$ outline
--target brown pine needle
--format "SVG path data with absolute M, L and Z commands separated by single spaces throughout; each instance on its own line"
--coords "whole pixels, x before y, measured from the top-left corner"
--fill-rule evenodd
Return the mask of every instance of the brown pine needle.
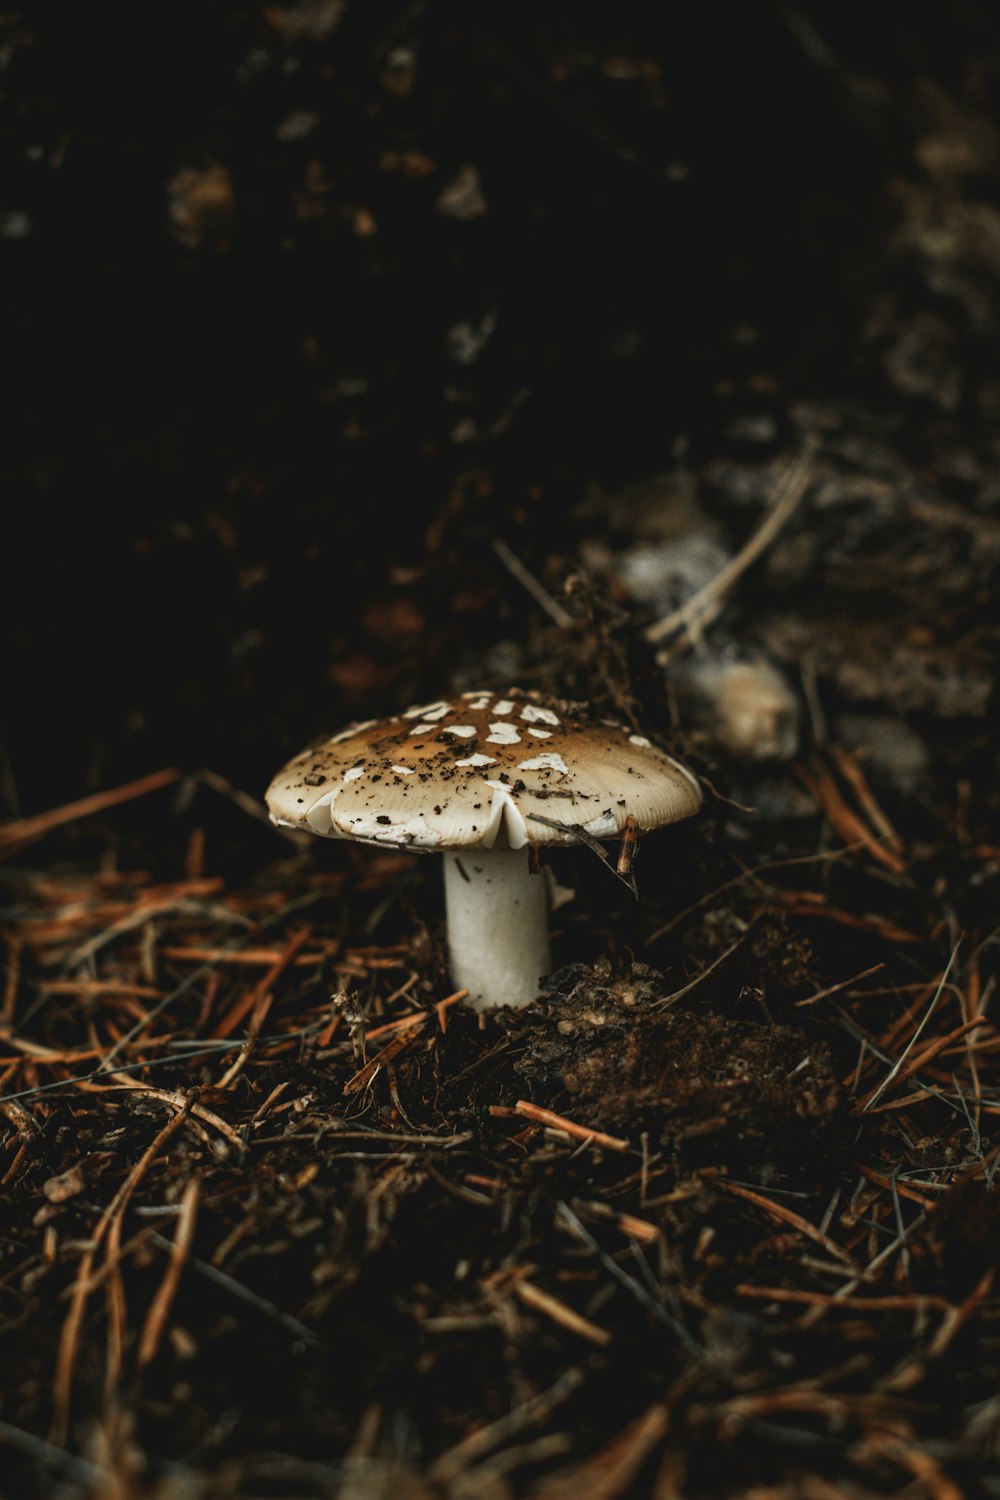
M 814 1307 L 863 1311 L 918 1311 L 931 1308 L 948 1312 L 954 1311 L 953 1305 L 941 1296 L 928 1293 L 864 1296 L 847 1295 L 835 1297 L 829 1293 L 773 1286 L 758 1286 L 742 1283 L 734 1287 L 737 1295 L 761 1300 L 809 1305 Z
M 601 1347 L 606 1347 L 612 1340 L 611 1333 L 575 1311 L 553 1295 L 536 1286 L 531 1281 L 517 1281 L 515 1292 L 522 1302 L 547 1316 L 567 1330 L 580 1336 Z
M 404 1035 L 393 1038 L 361 1069 L 344 1084 L 342 1092 L 346 1096 L 351 1096 L 363 1090 L 374 1080 L 376 1074 L 416 1040 L 416 1035 L 426 1023 L 427 1013 L 421 1013 L 412 1020 Z
M 892 1179 L 863 1163 L 855 1161 L 854 1167 L 866 1180 L 886 1190 L 891 1191 L 893 1187 Z M 930 1209 L 934 1207 L 934 1200 L 920 1193 L 908 1184 L 897 1179 L 895 1183 L 895 1189 L 899 1195 L 917 1203 L 924 1209 Z
M 186 1120 L 193 1101 L 189 1100 L 159 1131 L 105 1208 L 92 1234 L 90 1246 L 81 1259 L 60 1340 L 53 1382 L 53 1411 L 49 1440 L 58 1446 L 64 1446 L 67 1436 L 73 1380 L 80 1344 L 84 1316 L 95 1260 L 102 1243 L 114 1220 L 124 1212 L 125 1207 L 157 1157 Z
M 54 829 L 79 819 L 89 817 L 130 800 L 160 789 L 177 781 L 180 774 L 176 769 L 168 768 L 122 785 L 116 788 L 94 794 L 40 814 L 10 822 L 0 827 L 0 857 L 36 841 Z
M 975 1029 L 990 1024 L 977 1015 L 932 1042 L 903 1068 L 896 1072 L 892 1080 L 895 1085 L 908 1080 L 917 1073 L 934 1057 L 943 1051 L 949 1046 Z M 885 1087 L 881 1084 L 878 1088 L 872 1090 L 865 1100 L 860 1101 L 860 1108 L 865 1109 L 870 1108 L 869 1101 Z
M 223 948 L 189 944 L 164 944 L 157 949 L 162 957 L 177 961 L 201 964 L 210 963 L 228 966 L 257 967 L 279 963 L 283 955 L 283 950 L 274 948 L 244 948 L 234 951 Z M 325 943 L 321 951 L 298 955 L 293 961 L 295 966 L 317 966 L 338 951 L 340 945 L 334 941 Z
M 873 858 L 897 875 L 905 873 L 907 866 L 902 857 L 877 837 L 859 815 L 852 810 L 844 800 L 833 778 L 825 767 L 816 761 L 810 768 L 798 762 L 793 769 L 831 825 L 848 845 L 861 843 Z
M 548 1109 L 520 1099 L 514 1107 L 517 1113 L 540 1125 L 560 1131 L 587 1144 L 593 1145 L 620 1152 L 632 1150 L 630 1142 L 609 1135 L 601 1131 L 582 1126 Z
M 929 1021 L 936 1007 L 958 953 L 957 942 L 952 950 L 945 968 L 935 989 L 927 1009 L 902 1053 L 889 1070 L 879 1085 L 866 1097 L 862 1110 L 868 1110 L 872 1108 L 886 1088 L 894 1081 L 901 1071 L 907 1058 Z
M 775 1219 L 797 1230 L 821 1245 L 831 1255 L 854 1270 L 857 1269 L 851 1256 L 826 1234 L 810 1222 L 786 1206 L 768 1198 L 763 1194 L 718 1176 L 713 1181 L 713 1186 L 720 1190 L 744 1199 L 762 1209 Z
M 213 1039 L 226 1039 L 268 993 L 294 960 L 311 935 L 312 929 L 306 926 L 296 932 L 266 974 L 248 991 L 241 998 L 225 1017 L 219 1022 L 211 1034 Z
M 187 1184 L 181 1199 L 177 1224 L 167 1269 L 150 1306 L 140 1340 L 137 1356 L 137 1366 L 141 1371 L 152 1362 L 158 1350 L 192 1245 L 200 1193 L 200 1183 L 198 1177 L 192 1177 Z
M 669 1408 L 656 1402 L 588 1460 L 568 1473 L 560 1475 L 534 1492 L 534 1500 L 597 1500 L 615 1500 L 632 1492 L 630 1487 L 643 1466 L 667 1434 L 670 1424 Z
M 842 744 L 830 743 L 828 749 L 836 764 L 837 768 L 854 793 L 862 810 L 887 846 L 899 854 L 903 853 L 903 842 L 898 833 L 876 800 L 862 768 Z

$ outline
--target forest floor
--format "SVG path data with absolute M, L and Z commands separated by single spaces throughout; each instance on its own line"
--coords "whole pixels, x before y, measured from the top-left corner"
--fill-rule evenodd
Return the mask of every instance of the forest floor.
M 555 971 L 534 1005 L 475 1013 L 447 981 L 440 878 L 435 859 L 322 841 L 270 828 L 262 803 L 213 772 L 164 771 L 3 829 L 7 971 L 0 1015 L 2 1142 L 5 1493 L 14 1496 L 572 1496 L 997 1494 L 998 1332 L 1000 1036 L 992 1019 L 999 798 L 972 790 L 982 735 L 900 787 L 900 761 L 878 757 L 813 722 L 785 762 L 727 764 L 690 741 L 708 795 L 700 817 L 640 840 L 636 895 L 587 847 L 553 853 Z M 607 684 L 601 704 L 645 725 L 656 668 L 628 612 L 580 583 L 537 629 L 535 688 L 580 679 Z M 820 669 L 825 687 L 843 661 L 833 655 Z

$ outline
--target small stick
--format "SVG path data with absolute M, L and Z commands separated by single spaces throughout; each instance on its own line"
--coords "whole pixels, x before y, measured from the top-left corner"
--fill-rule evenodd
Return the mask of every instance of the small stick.
M 823 1308 L 828 1307 L 876 1311 L 936 1309 L 949 1312 L 954 1310 L 953 1304 L 941 1296 L 923 1293 L 906 1295 L 902 1294 L 878 1296 L 840 1296 L 835 1298 L 832 1294 L 774 1286 L 757 1286 L 741 1283 L 734 1288 L 737 1295 L 778 1302 L 803 1303 Z
M 633 867 L 639 841 L 639 823 L 633 814 L 627 814 L 621 833 L 621 839 L 615 873 L 628 884 L 637 898 L 638 892 Z
M 643 633 L 646 640 L 654 644 L 684 627 L 692 635 L 717 612 L 723 597 L 749 567 L 768 547 L 788 521 L 804 495 L 811 477 L 812 459 L 815 443 L 810 440 L 799 455 L 791 462 L 782 479 L 777 499 L 747 543 L 707 584 L 676 610 L 646 628 Z
M 364 1040 L 365 1044 L 374 1039 L 395 1033 L 417 1024 L 424 1024 L 430 1012 L 424 1010 L 407 1013 L 403 1016 L 374 1028 L 364 1033 Z
M 720 1177 L 715 1180 L 713 1185 L 719 1189 L 744 1199 L 763 1209 L 774 1218 L 799 1231 L 823 1246 L 827 1253 L 849 1266 L 853 1270 L 857 1269 L 850 1255 L 809 1221 L 789 1208 L 768 1198 L 762 1194 Z
M 559 1299 L 528 1281 L 519 1281 L 514 1289 L 517 1296 L 528 1306 L 544 1314 L 568 1330 L 586 1339 L 600 1347 L 606 1347 L 612 1340 L 612 1334 L 575 1311 Z
M 631 1486 L 638 1473 L 668 1432 L 671 1418 L 669 1408 L 657 1401 L 583 1464 L 570 1472 L 559 1475 L 535 1492 L 535 1500 L 578 1500 L 582 1495 L 588 1500 L 613 1500 L 633 1492 Z M 666 1500 L 664 1491 L 658 1486 L 655 1493 Z
M 596 853 L 601 860 L 626 886 L 634 896 L 638 895 L 634 875 L 620 876 L 608 853 L 600 842 L 581 825 L 563 823 L 542 815 L 529 813 L 527 819 L 569 833 L 577 840 Z
M 64 1446 L 67 1435 L 72 1384 L 78 1355 L 84 1315 L 95 1259 L 104 1237 L 115 1219 L 123 1213 L 126 1205 L 159 1153 L 186 1120 L 193 1101 L 189 1100 L 159 1131 L 105 1208 L 92 1234 L 90 1247 L 82 1256 L 76 1280 L 72 1288 L 70 1307 L 61 1334 L 53 1383 L 53 1413 L 49 1439 L 58 1446 Z
M 893 1082 L 900 1083 L 908 1079 L 921 1070 L 924 1065 L 941 1052 L 949 1045 L 967 1034 L 977 1027 L 984 1025 L 983 1018 L 977 1016 L 968 1021 L 931 1043 L 915 1058 L 895 1075 Z M 870 1106 L 863 1100 L 860 1105 L 864 1110 Z
M 829 986 L 802 1000 L 794 1003 L 797 1008 L 813 1005 L 848 986 L 876 973 L 885 967 L 884 962 L 880 962 L 844 980 Z
M 878 1087 L 866 1097 L 862 1109 L 867 1110 L 873 1106 L 884 1091 L 900 1072 L 908 1055 L 916 1043 L 935 1010 L 939 998 L 945 986 L 952 966 L 957 956 L 958 944 L 956 943 L 927 1010 L 902 1053 L 892 1066 Z
M 854 1166 L 865 1179 L 886 1190 L 892 1190 L 892 1183 L 890 1179 L 875 1169 L 856 1161 Z M 934 1206 L 933 1200 L 916 1191 L 905 1183 L 897 1179 L 896 1190 L 900 1195 L 918 1203 L 926 1211 Z
M 105 1323 L 105 1350 L 104 1397 L 109 1402 L 118 1386 L 123 1362 L 126 1335 L 127 1311 L 122 1270 L 122 1218 L 117 1216 L 113 1221 L 108 1235 L 105 1256 L 108 1272 L 104 1282 L 106 1314 Z
M 179 1119 L 191 1117 L 215 1128 L 229 1143 L 239 1155 L 246 1149 L 244 1141 L 226 1121 L 193 1098 L 182 1093 L 158 1088 L 132 1081 L 120 1081 L 109 1084 L 103 1092 L 115 1092 L 119 1090 L 130 1093 L 133 1097 L 140 1096 L 155 1099 L 170 1105 L 180 1111 Z M 115 1075 L 119 1080 L 123 1075 Z
M 660 1010 L 672 1005 L 685 996 L 702 982 L 734 953 L 746 939 L 746 931 L 743 931 L 722 953 L 718 955 L 688 983 L 664 998 L 655 1002 L 651 1009 Z
M 195 879 L 204 875 L 205 857 L 205 828 L 196 825 L 191 831 L 185 856 L 185 874 L 190 879 Z
M 140 1340 L 137 1356 L 137 1367 L 141 1370 L 151 1363 L 157 1352 L 185 1265 L 190 1255 L 200 1192 L 200 1179 L 192 1177 L 185 1188 L 181 1201 L 176 1230 L 167 1269 L 150 1306 Z
M 264 976 L 236 1004 L 211 1033 L 213 1039 L 226 1039 L 245 1017 L 271 989 L 292 962 L 311 935 L 312 929 L 307 926 L 300 929 L 291 939 L 276 961 Z
M 623 1153 L 632 1149 L 629 1141 L 611 1136 L 603 1132 L 582 1126 L 548 1109 L 520 1099 L 514 1107 L 517 1113 L 538 1124 L 559 1130 L 572 1137 L 590 1144 Z
M 78 819 L 88 817 L 124 802 L 160 789 L 177 781 L 180 774 L 178 770 L 171 768 L 153 773 L 110 790 L 88 796 L 44 813 L 10 822 L 0 828 L 0 856 L 37 840 L 55 828 Z
M 427 1478 L 433 1483 L 445 1483 L 458 1477 L 477 1460 L 526 1428 L 546 1420 L 584 1381 L 584 1371 L 580 1368 L 572 1368 L 563 1372 L 550 1387 L 529 1398 L 520 1406 L 489 1424 L 477 1427 L 434 1460 L 427 1471 Z
M 509 571 L 559 627 L 568 628 L 574 624 L 573 618 L 552 596 L 521 562 L 507 544 L 501 538 L 494 538 L 491 544 L 496 554 Z
M 614 1210 L 610 1206 L 598 1201 L 579 1205 L 596 1217 L 610 1222 L 621 1232 L 641 1242 L 648 1244 L 655 1243 L 661 1239 L 661 1232 L 658 1227 L 648 1221 L 627 1213 Z
M 832 742 L 828 748 L 839 770 L 854 792 L 864 812 L 889 847 L 897 853 L 902 854 L 904 846 L 900 836 L 876 800 L 862 768 L 844 747 Z
M 439 1028 L 443 1035 L 447 1028 L 447 1013 L 449 1008 L 466 998 L 469 993 L 468 988 L 463 988 L 442 1000 L 435 1003 L 434 1007 L 437 1017 Z
M 810 769 L 798 762 L 793 768 L 798 778 L 804 785 L 832 826 L 848 844 L 861 842 L 874 859 L 897 875 L 905 873 L 907 867 L 905 861 L 876 837 L 864 822 L 844 801 L 829 771 L 817 765 Z
M 161 957 L 174 960 L 227 965 L 239 965 L 255 967 L 274 964 L 282 958 L 282 950 L 271 948 L 245 948 L 237 951 L 194 945 L 172 945 L 166 944 L 159 947 L 158 951 Z M 325 945 L 324 950 L 318 953 L 301 954 L 294 959 L 295 966 L 309 966 L 318 965 L 338 951 L 340 945 L 335 942 Z
M 378 1071 L 389 1063 L 414 1041 L 416 1034 L 426 1022 L 427 1016 L 425 1012 L 413 1019 L 413 1024 L 407 1029 L 406 1033 L 391 1040 L 361 1069 L 350 1078 L 343 1086 L 343 1094 L 349 1096 L 359 1092 L 371 1083 Z
M 45 996 L 54 995 L 135 996 L 140 998 L 161 999 L 164 992 L 160 989 L 149 985 L 110 978 L 105 980 L 93 979 L 54 980 L 40 982 L 38 986 L 39 992 Z

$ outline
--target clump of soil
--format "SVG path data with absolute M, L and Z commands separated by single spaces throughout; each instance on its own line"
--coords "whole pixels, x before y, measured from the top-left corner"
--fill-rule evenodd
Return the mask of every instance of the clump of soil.
M 669 985 L 656 970 L 636 962 L 626 975 L 613 976 L 605 959 L 588 968 L 575 964 L 563 970 L 526 1019 L 527 1048 L 514 1065 L 516 1074 L 548 1100 L 572 1100 L 575 1112 L 603 1129 L 648 1135 L 650 1141 L 693 1166 L 725 1159 L 734 1170 L 764 1183 L 821 1176 L 840 1165 L 848 1138 L 848 1110 L 825 1043 L 807 1042 L 800 1031 L 770 1022 L 739 1019 L 671 1004 Z

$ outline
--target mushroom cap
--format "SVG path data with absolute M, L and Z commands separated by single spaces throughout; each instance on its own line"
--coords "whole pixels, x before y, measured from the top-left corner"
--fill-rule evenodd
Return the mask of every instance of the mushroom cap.
M 697 812 L 702 794 L 693 774 L 644 737 L 608 720 L 587 720 L 576 707 L 511 690 L 504 696 L 481 691 L 411 708 L 383 720 L 356 723 L 294 757 L 274 778 L 265 794 L 272 822 L 326 836 L 429 852 L 492 847 L 498 840 L 512 847 L 577 843 L 583 836 L 613 838 L 632 815 L 641 833 Z

